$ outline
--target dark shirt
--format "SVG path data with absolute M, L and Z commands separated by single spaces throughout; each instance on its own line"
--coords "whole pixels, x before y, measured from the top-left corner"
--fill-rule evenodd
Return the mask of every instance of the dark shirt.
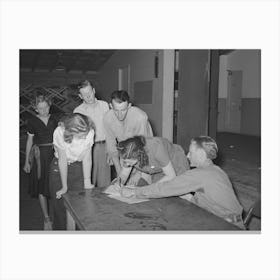
M 53 141 L 53 133 L 58 123 L 56 119 L 51 115 L 50 116 L 47 125 L 40 119 L 38 117 L 34 116 L 27 120 L 27 133 L 35 136 L 34 137 L 33 143 L 36 144 L 52 143 Z

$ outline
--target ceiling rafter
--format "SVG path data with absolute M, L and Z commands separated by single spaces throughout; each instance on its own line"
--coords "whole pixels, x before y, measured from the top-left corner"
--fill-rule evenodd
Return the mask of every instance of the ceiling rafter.
M 78 50 L 75 56 L 74 55 L 72 61 L 66 69 L 66 71 L 68 74 L 70 70 L 71 71 L 76 63 L 79 59 L 81 55 L 81 50 Z
M 40 55 L 40 53 L 41 52 L 37 51 L 35 53 L 31 67 L 31 71 L 34 72 L 36 68 Z
M 115 50 L 85 50 L 81 49 L 73 50 L 69 49 L 63 50 L 56 50 L 52 49 L 38 50 L 20 50 L 20 67 L 23 69 L 29 69 L 35 72 L 39 69 L 53 72 L 60 60 L 65 68 L 65 73 L 69 73 L 71 70 L 76 71 L 80 71 L 84 73 L 89 72 L 98 72 L 105 62 L 111 57 Z M 58 56 L 59 51 L 62 55 Z

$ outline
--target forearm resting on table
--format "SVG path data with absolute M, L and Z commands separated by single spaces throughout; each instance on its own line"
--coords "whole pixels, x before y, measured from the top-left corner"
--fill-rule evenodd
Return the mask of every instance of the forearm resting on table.
M 158 182 L 150 185 L 135 189 L 135 196 L 139 198 L 158 198 L 163 197 L 178 196 L 183 195 L 189 192 L 197 190 L 196 189 L 196 187 L 191 184 L 187 181 L 185 176 L 181 175 L 169 181 L 160 183 Z

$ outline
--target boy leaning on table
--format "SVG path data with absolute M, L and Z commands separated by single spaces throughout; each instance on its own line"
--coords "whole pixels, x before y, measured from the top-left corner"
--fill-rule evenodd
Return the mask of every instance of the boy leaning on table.
M 124 186 L 121 189 L 121 194 L 125 197 L 148 198 L 157 198 L 175 196 L 180 196 L 235 225 L 242 229 L 245 229 L 242 218 L 243 207 L 240 204 L 235 194 L 231 183 L 226 173 L 212 161 L 217 157 L 218 149 L 216 142 L 211 137 L 205 136 L 200 136 L 192 139 L 189 148 L 189 152 L 187 156 L 193 169 L 189 170 L 169 181 L 160 183 L 156 183 L 142 187 L 137 187 L 133 188 Z

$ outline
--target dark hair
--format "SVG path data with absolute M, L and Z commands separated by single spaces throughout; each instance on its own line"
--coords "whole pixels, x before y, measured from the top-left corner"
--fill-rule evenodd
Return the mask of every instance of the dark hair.
M 89 86 L 93 87 L 92 83 L 88 80 L 83 80 L 85 81 L 81 81 L 78 85 L 77 88 L 79 89 Z
M 51 98 L 48 96 L 44 94 L 40 94 L 36 95 L 34 99 L 31 102 L 32 107 L 35 109 L 36 109 L 38 104 L 42 102 L 46 102 L 50 107 L 52 103 L 52 102 Z
M 126 100 L 129 104 L 130 102 L 130 98 L 127 91 L 123 90 L 117 90 L 113 92 L 112 91 L 111 97 L 111 101 L 113 100 L 119 103 L 126 102 Z
M 74 135 L 75 135 L 79 133 L 87 133 L 92 129 L 94 129 L 94 124 L 87 116 L 77 113 L 73 113 L 65 116 L 60 120 L 59 125 L 63 126 L 65 128 L 64 135 L 64 141 L 68 143 L 71 143 L 73 139 Z
M 144 136 L 135 136 L 133 137 L 128 139 L 120 142 L 117 144 L 117 149 L 121 158 L 126 159 L 137 159 L 139 163 L 139 167 L 142 168 L 148 165 L 149 161 L 148 156 L 145 150 L 146 140 Z
M 203 149 L 206 153 L 207 157 L 208 158 L 212 160 L 216 158 L 218 153 L 218 147 L 215 141 L 215 140 L 208 136 L 200 136 L 192 139 L 191 142 L 194 142 L 198 147 Z

